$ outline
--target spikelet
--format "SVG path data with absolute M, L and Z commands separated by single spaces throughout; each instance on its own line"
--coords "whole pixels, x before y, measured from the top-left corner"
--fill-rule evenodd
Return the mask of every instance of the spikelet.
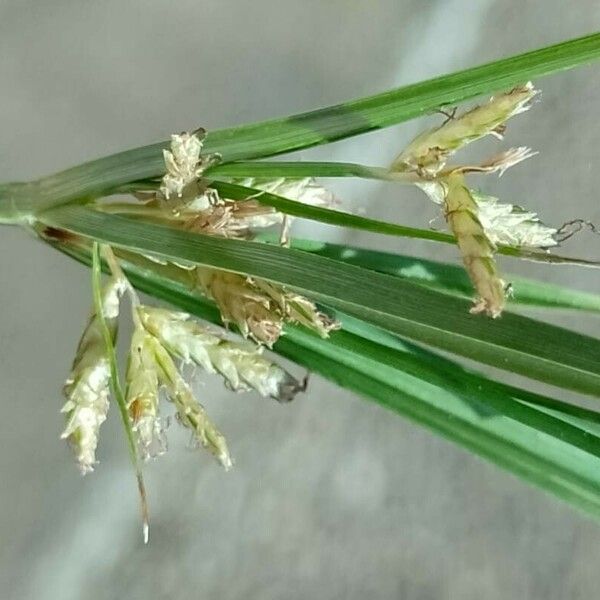
M 468 189 L 476 204 L 478 218 L 488 239 L 495 244 L 526 248 L 549 248 L 558 244 L 556 237 L 558 231 L 554 228 L 546 226 L 539 218 L 537 214 L 519 206 L 501 202 L 496 198 L 473 189 Z M 433 181 L 425 181 L 415 184 L 420 188 L 437 204 L 444 206 L 447 187 L 442 183 L 443 179 Z
M 303 385 L 283 369 L 262 356 L 262 348 L 253 344 L 229 342 L 212 333 L 185 313 L 156 308 L 141 306 L 138 310 L 139 317 L 146 330 L 156 337 L 169 352 L 186 363 L 193 362 L 210 373 L 220 373 L 229 388 L 236 391 L 245 391 L 253 389 L 263 396 L 271 397 L 280 402 L 290 402 Z
M 159 368 L 160 382 L 164 387 L 168 397 L 176 407 L 178 420 L 183 425 L 191 430 L 197 443 L 208 449 L 217 459 L 226 470 L 233 466 L 225 438 L 217 429 L 209 418 L 204 408 L 195 398 L 189 386 L 179 372 L 168 352 L 154 336 L 148 336 L 150 349 Z
M 479 296 L 470 312 L 475 313 L 484 312 L 496 319 L 501 313 L 505 303 L 505 284 L 499 275 L 494 258 L 495 247 L 488 237 L 481 222 L 478 217 L 478 206 L 470 190 L 466 187 L 463 176 L 457 172 L 447 177 L 444 182 L 446 190 L 445 203 L 445 213 L 448 224 L 455 237 L 462 256 L 465 267 Z
M 186 205 L 179 215 L 185 220 L 187 229 L 211 235 L 216 235 L 233 238 L 251 238 L 257 230 L 263 229 L 284 223 L 284 216 L 288 221 L 292 218 L 283 214 L 272 207 L 258 201 L 260 193 L 243 200 L 233 200 L 219 197 L 216 191 L 208 187 L 204 188 L 200 186 L 197 197 Z M 267 179 L 244 178 L 230 180 L 234 184 L 267 192 L 307 204 L 332 207 L 337 201 L 332 193 L 316 183 L 313 178 L 293 179 Z
M 140 189 L 133 195 L 139 200 L 143 201 L 148 208 L 158 209 L 158 214 L 171 223 L 197 232 L 233 238 L 251 238 L 256 230 L 282 224 L 283 228 L 282 239 L 285 239 L 291 218 L 271 207 L 261 203 L 252 196 L 242 200 L 221 198 L 216 190 L 210 187 L 210 181 L 202 176 L 204 171 L 221 160 L 218 154 L 202 155 L 203 139 L 205 134 L 203 130 L 199 132 L 171 135 L 171 150 L 163 150 L 166 171 L 158 192 Z M 231 178 L 232 183 L 278 195 L 307 204 L 330 206 L 337 202 L 333 194 L 321 186 L 312 178 L 291 179 L 279 178 Z
M 336 205 L 338 201 L 332 192 L 317 183 L 314 178 L 289 179 L 283 178 L 242 178 L 238 179 L 232 179 L 232 183 L 249 188 L 260 190 L 313 206 L 332 207 Z M 284 215 L 278 211 L 273 210 L 260 214 L 248 215 L 244 217 L 240 215 L 246 227 L 251 230 L 266 228 L 281 223 Z
M 169 200 L 173 197 L 182 198 L 185 189 L 195 183 L 201 176 L 204 170 L 219 160 L 219 155 L 210 155 L 202 156 L 201 151 L 203 146 L 204 130 L 193 133 L 184 133 L 172 135 L 170 150 L 163 150 L 166 172 L 161 182 L 160 191 L 165 199 Z M 192 198 L 197 194 L 192 189 Z
M 283 326 L 283 317 L 279 311 L 273 309 L 269 298 L 258 290 L 250 278 L 240 275 L 214 269 L 200 267 L 196 271 L 198 284 L 200 288 L 207 296 L 215 301 L 220 310 L 222 319 L 225 325 L 234 323 L 244 337 L 249 337 L 270 347 L 280 337 Z
M 529 109 L 531 101 L 538 92 L 530 82 L 490 99 L 487 103 L 476 107 L 455 118 L 453 113 L 442 125 L 418 135 L 392 163 L 390 172 L 412 173 L 418 178 L 415 182 L 432 200 L 443 207 L 448 225 L 456 237 L 466 269 L 479 295 L 471 312 L 483 312 L 495 318 L 500 315 L 505 303 L 505 284 L 499 276 L 494 258 L 495 244 L 507 244 L 512 246 L 545 247 L 555 245 L 554 235 L 556 231 L 543 225 L 536 215 L 514 206 L 501 204 L 495 199 L 469 189 L 465 183 L 464 175 L 473 172 L 502 175 L 507 169 L 535 155 L 528 147 L 511 148 L 477 165 L 445 167 L 449 157 L 462 147 L 487 135 L 493 135 L 501 139 L 508 119 Z
M 305 297 L 291 292 L 280 286 L 261 279 L 252 279 L 253 285 L 270 299 L 272 304 L 283 314 L 285 322 L 302 324 L 305 327 L 314 331 L 321 337 L 326 338 L 330 332 L 340 328 L 340 323 L 317 310 L 315 304 Z
M 197 208 L 200 203 L 196 201 L 187 206 L 181 217 L 186 220 L 186 229 L 210 235 L 215 235 L 230 238 L 250 238 L 255 228 L 259 226 L 265 227 L 281 221 L 281 213 L 277 213 L 274 208 L 261 204 L 255 200 L 234 201 L 221 199 L 217 202 L 213 202 L 207 208 Z
M 288 292 L 281 287 L 262 280 L 214 269 L 199 267 L 197 271 L 197 279 L 200 289 L 218 305 L 224 324 L 235 323 L 243 336 L 251 338 L 270 347 L 275 343 L 280 336 L 285 322 L 300 323 L 311 329 L 323 337 L 327 337 L 329 332 L 339 327 L 338 323 L 319 311 L 314 304 L 304 297 Z
M 155 457 L 164 453 L 167 448 L 166 438 L 159 414 L 159 368 L 156 362 L 154 339 L 142 327 L 135 327 L 131 341 L 126 377 L 127 384 L 126 393 L 126 404 L 133 430 L 136 435 L 141 455 L 145 459 Z
M 67 426 L 60 437 L 68 439 L 77 459 L 81 473 L 85 474 L 92 471 L 96 461 L 95 454 L 98 442 L 99 426 L 105 421 L 108 409 L 109 389 L 111 372 L 99 316 L 93 311 L 78 346 L 71 372 L 64 386 L 64 393 L 67 399 L 61 410 L 67 417 Z M 124 288 L 122 282 L 113 279 L 102 289 L 102 305 L 105 322 L 114 340 L 116 335 L 119 300 Z
M 467 144 L 488 135 L 494 135 L 500 139 L 504 131 L 504 123 L 511 117 L 528 110 L 530 102 L 537 93 L 530 82 L 510 91 L 491 98 L 487 103 L 476 107 L 457 117 L 451 117 L 441 125 L 417 136 L 393 162 L 390 170 L 394 172 L 416 171 L 425 177 L 434 177 L 442 171 L 449 157 Z

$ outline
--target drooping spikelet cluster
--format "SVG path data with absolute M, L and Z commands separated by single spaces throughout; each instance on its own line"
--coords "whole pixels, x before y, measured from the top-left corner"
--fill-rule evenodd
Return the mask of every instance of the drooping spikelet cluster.
M 259 231 L 277 225 L 283 228 L 282 239 L 286 238 L 290 217 L 260 202 L 260 194 L 266 192 L 314 205 L 331 206 L 336 202 L 333 194 L 317 184 L 313 178 L 293 179 L 230 179 L 229 182 L 253 192 L 242 200 L 223 199 L 211 185 L 203 172 L 220 160 L 217 155 L 201 155 L 203 140 L 198 134 L 183 133 L 171 136 L 171 150 L 164 150 L 166 173 L 163 178 L 158 192 L 139 192 L 135 195 L 150 209 L 158 210 L 167 223 L 208 235 L 250 239 Z M 193 279 L 198 290 L 213 300 L 219 306 L 224 324 L 234 324 L 243 335 L 271 347 L 282 334 L 284 323 L 299 323 L 325 337 L 340 325 L 319 311 L 311 301 L 276 284 L 263 280 L 220 270 L 189 265 L 178 265 L 194 273 Z
M 145 458 L 158 456 L 166 451 L 165 421 L 161 416 L 159 399 L 164 394 L 174 405 L 178 421 L 191 431 L 196 442 L 210 451 L 227 470 L 232 463 L 225 439 L 209 418 L 204 408 L 195 398 L 191 388 L 179 369 L 178 364 L 192 363 L 206 372 L 220 375 L 229 389 L 240 392 L 253 390 L 265 397 L 270 397 L 280 402 L 289 402 L 305 385 L 264 356 L 262 347 L 248 342 L 237 342 L 226 339 L 184 313 L 142 305 L 133 289 L 121 271 L 111 249 L 105 246 L 104 250 L 113 268 L 113 274 L 103 290 L 101 304 L 104 323 L 110 332 L 111 346 L 115 345 L 121 295 L 127 291 L 131 297 L 133 329 L 129 352 L 126 376 L 125 403 L 127 414 L 140 454 Z M 81 339 L 72 371 L 65 385 L 66 402 L 62 410 L 67 414 L 67 425 L 62 437 L 68 438 L 74 450 L 80 469 L 84 474 L 93 470 L 100 426 L 105 419 L 108 410 L 112 372 L 109 352 L 98 315 L 93 313 Z
M 162 454 L 166 449 L 166 443 L 159 411 L 159 390 L 164 389 L 169 400 L 175 405 L 177 418 L 180 423 L 191 430 L 195 440 L 210 451 L 227 470 L 231 467 L 231 460 L 225 439 L 208 417 L 204 408 L 195 398 L 190 387 L 179 371 L 171 355 L 158 337 L 149 332 L 141 318 L 146 307 L 139 306 L 134 309 L 137 314 L 131 344 L 127 374 L 126 404 L 142 455 L 146 458 Z M 167 316 L 167 327 L 170 320 Z
M 175 407 L 177 420 L 191 431 L 197 443 L 208 449 L 228 469 L 232 463 L 224 437 L 215 427 L 178 368 L 177 363 L 192 363 L 209 373 L 220 374 L 228 388 L 237 391 L 253 391 L 281 402 L 289 402 L 305 385 L 263 355 L 263 345 L 271 347 L 282 334 L 285 323 L 297 323 L 312 329 L 323 337 L 339 326 L 306 298 L 265 280 L 189 264 L 170 264 L 168 268 L 183 269 L 194 287 L 215 301 L 226 325 L 234 324 L 242 335 L 253 340 L 240 343 L 225 339 L 183 313 L 142 306 L 109 247 L 104 248 L 107 261 L 111 266 L 112 276 L 101 298 L 105 320 L 114 344 L 120 297 L 126 289 L 132 301 L 133 330 L 126 373 L 125 408 L 140 454 L 145 458 L 157 456 L 166 451 L 165 421 L 160 415 L 160 397 L 164 395 Z M 314 204 L 332 204 L 334 197 L 311 179 L 289 180 L 250 179 L 230 181 L 243 189 L 251 188 L 249 196 L 241 200 L 221 198 L 205 176 L 205 171 L 220 161 L 219 155 L 202 155 L 204 131 L 172 135 L 170 149 L 163 151 L 166 172 L 157 190 L 138 190 L 134 195 L 144 203 L 144 210 L 160 221 L 204 234 L 249 239 L 258 231 L 276 225 L 287 226 L 287 218 L 269 206 L 261 204 L 257 196 L 265 192 L 280 194 Z M 65 387 L 68 424 L 63 436 L 70 439 L 83 473 L 93 470 L 100 424 L 105 420 L 110 397 L 111 367 L 99 320 L 93 315 L 81 341 L 71 375 Z M 160 258 L 147 256 L 154 262 L 165 264 Z
M 467 271 L 478 294 L 471 312 L 484 312 L 493 317 L 500 316 L 504 306 L 507 286 L 499 274 L 494 257 L 497 243 L 518 247 L 534 247 L 545 248 L 558 244 L 555 238 L 556 230 L 543 225 L 535 214 L 513 205 L 500 203 L 497 199 L 472 189 L 466 185 L 466 175 L 470 173 L 497 173 L 501 175 L 509 168 L 534 155 L 527 147 L 509 149 L 477 165 L 447 166 L 448 159 L 457 151 L 468 144 L 489 135 L 502 139 L 508 119 L 529 109 L 532 100 L 538 92 L 528 83 L 492 98 L 486 103 L 456 117 L 452 113 L 442 125 L 418 135 L 393 162 L 389 170 L 396 173 L 414 173 L 418 178 L 416 184 L 435 202 L 442 206 L 449 227 L 455 236 Z

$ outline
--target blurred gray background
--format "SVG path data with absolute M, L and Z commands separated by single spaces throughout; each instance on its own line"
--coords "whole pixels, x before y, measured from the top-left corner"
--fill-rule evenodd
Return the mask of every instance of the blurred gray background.
M 185 450 L 186 438 L 172 427 L 170 453 L 147 468 L 152 523 L 149 547 L 141 545 L 136 490 L 115 410 L 103 428 L 97 472 L 82 480 L 59 434 L 63 425 L 60 390 L 90 306 L 89 275 L 85 269 L 15 229 L 0 230 L 0 406 L 0 598 L 25 600 L 213 598 L 234 599 L 533 599 L 558 600 L 595 597 L 600 581 L 600 528 L 567 506 L 443 440 L 315 376 L 308 393 L 284 407 L 247 395 L 230 395 L 213 379 L 197 391 L 227 437 L 236 460 L 235 470 L 226 474 L 205 454 Z M 599 1 L 413 0 L 237 0 L 0 0 L 0 180 L 31 179 L 104 154 L 166 138 L 170 133 L 202 126 L 209 129 L 296 112 L 360 96 L 594 31 L 600 23 Z M 486 180 L 486 190 L 539 211 L 554 225 L 577 216 L 600 222 L 597 192 L 599 66 L 540 80 L 542 101 L 510 125 L 506 145 L 532 145 L 541 154 L 498 180 Z M 335 181 L 330 184 L 351 210 L 365 209 L 375 217 L 423 226 L 436 210 L 416 192 L 374 182 Z M 429 119 L 299 154 L 301 158 L 356 161 L 385 165 Z M 553 268 L 504 261 L 503 268 L 597 292 L 598 275 L 571 268 Z M 352 235 L 352 242 L 455 260 L 454 250 L 409 241 Z M 582 234 L 566 248 L 573 254 L 600 254 L 598 237 Z M 561 324 L 599 334 L 599 321 L 565 314 L 554 317 Z M 302 233 L 339 240 L 351 239 L 344 231 L 301 224 Z M 483 141 L 475 151 L 480 157 L 496 143 Z

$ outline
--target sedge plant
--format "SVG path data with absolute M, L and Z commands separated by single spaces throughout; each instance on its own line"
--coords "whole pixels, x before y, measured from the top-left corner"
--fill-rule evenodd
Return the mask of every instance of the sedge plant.
M 227 440 L 196 397 L 182 367 L 186 363 L 219 377 L 233 392 L 252 392 L 288 404 L 307 385 L 277 364 L 278 354 L 444 436 L 594 516 L 600 515 L 600 413 L 507 384 L 461 366 L 461 356 L 567 390 L 600 397 L 600 340 L 510 311 L 516 305 L 600 312 L 600 296 L 501 273 L 496 256 L 597 268 L 595 261 L 564 256 L 555 250 L 568 233 L 525 208 L 508 204 L 473 186 L 471 174 L 503 174 L 535 153 L 525 145 L 510 149 L 501 145 L 506 126 L 538 101 L 538 78 L 600 59 L 600 33 L 354 101 L 281 119 L 209 132 L 200 129 L 174 134 L 168 141 L 115 154 L 31 182 L 0 184 L 0 223 L 22 227 L 53 248 L 91 267 L 93 307 L 64 386 L 65 437 L 83 474 L 95 470 L 103 420 L 113 402 L 121 417 L 140 492 L 146 540 L 148 516 L 142 462 L 163 455 L 167 448 L 165 421 L 170 413 L 227 470 L 234 465 L 235 441 Z M 402 186 L 416 186 L 437 206 L 448 227 L 446 232 L 379 221 L 347 212 L 322 183 L 332 177 L 378 178 Z M 437 111 L 440 123 L 420 134 L 385 165 L 371 166 L 351 163 L 268 161 L 270 157 L 376 130 Z M 294 217 L 391 236 L 423 239 L 456 246 L 457 264 L 445 264 L 409 256 L 294 238 L 289 227 Z M 498 139 L 498 152 L 468 164 L 460 162 L 460 149 L 490 135 Z M 121 373 L 115 348 L 119 319 L 129 319 L 133 327 L 125 369 Z M 143 301 L 140 291 L 157 301 Z

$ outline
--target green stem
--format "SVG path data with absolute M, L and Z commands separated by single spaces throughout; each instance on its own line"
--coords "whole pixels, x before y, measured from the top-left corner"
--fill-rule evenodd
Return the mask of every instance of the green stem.
M 11 225 L 19 225 L 27 223 L 30 219 L 31 212 L 27 206 L 27 197 L 37 198 L 37 194 L 31 189 L 36 186 L 33 184 L 12 183 L 0 185 L 0 224 Z
M 117 402 L 126 434 L 131 462 L 135 470 L 140 497 L 143 526 L 143 535 L 144 543 L 148 542 L 148 511 L 145 487 L 139 460 L 136 443 L 127 410 L 125 397 L 123 393 L 118 370 L 116 352 L 110 332 L 106 324 L 102 302 L 101 277 L 102 261 L 100 255 L 100 248 L 98 243 L 94 241 L 92 249 L 92 282 L 95 311 L 100 321 L 106 349 L 108 355 L 111 373 L 110 383 L 113 394 Z
M 420 181 L 420 177 L 416 174 L 407 172 L 392 172 L 387 168 L 363 165 L 356 163 L 341 162 L 293 161 L 239 161 L 230 163 L 217 165 L 206 170 L 206 175 L 221 177 L 284 178 L 303 178 L 308 177 L 331 178 L 339 178 L 354 177 L 402 183 L 410 185 Z
M 25 225 L 30 224 L 35 220 L 35 216 L 38 212 L 68 204 L 84 204 L 92 199 L 88 196 L 82 196 L 75 198 L 65 198 L 55 192 L 44 180 L 24 183 L 13 183 L 0 185 L 0 224 L 9 225 Z

